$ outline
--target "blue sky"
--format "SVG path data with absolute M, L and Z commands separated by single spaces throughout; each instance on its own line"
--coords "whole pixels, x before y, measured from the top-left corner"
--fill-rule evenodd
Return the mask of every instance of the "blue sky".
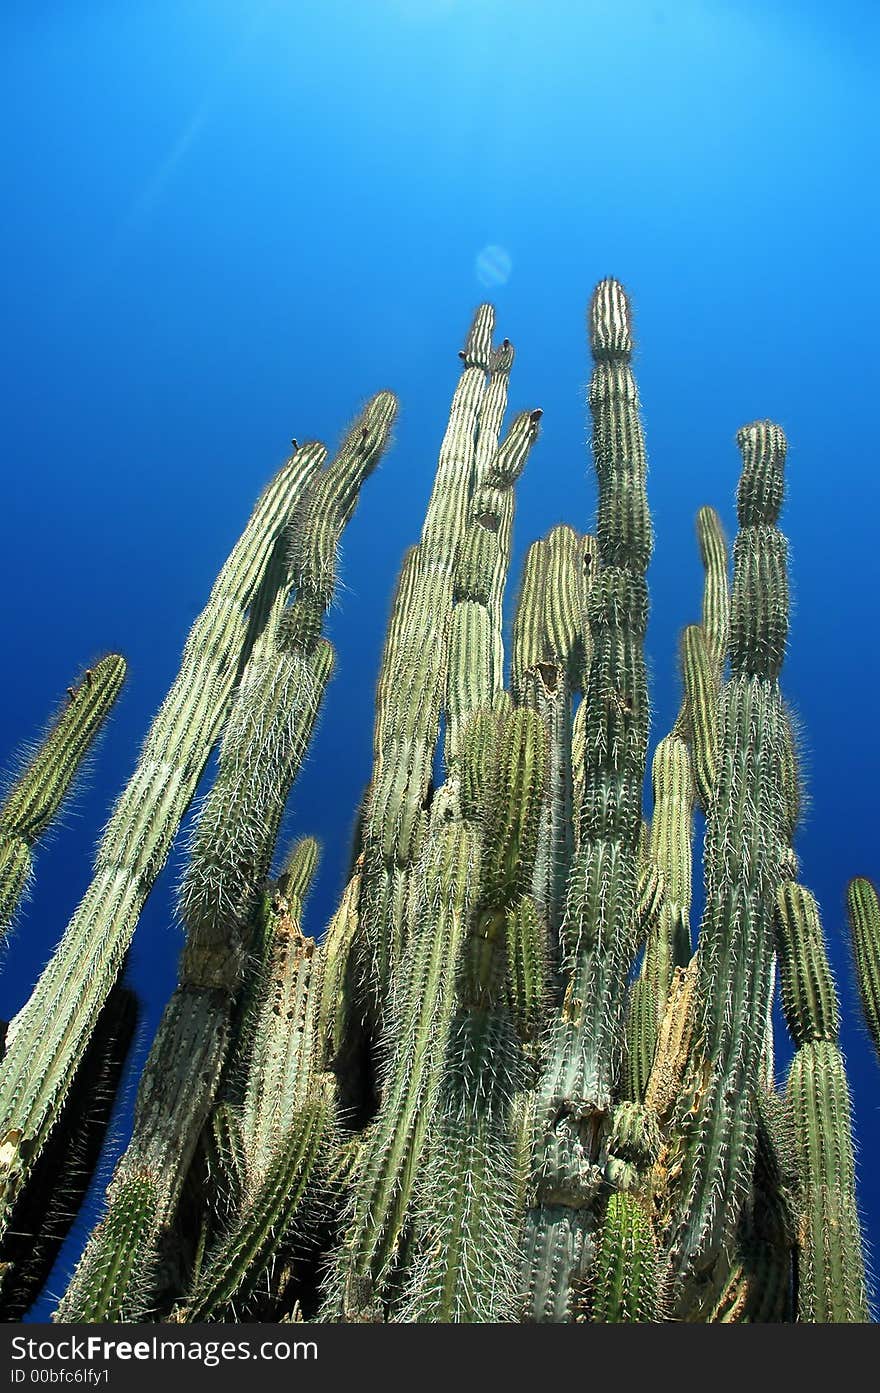
M 403 549 L 417 537 L 469 317 L 481 297 L 497 303 L 499 330 L 517 345 L 510 404 L 544 409 L 542 436 L 519 488 L 514 575 L 529 542 L 558 520 L 589 526 L 595 497 L 586 444 L 584 309 L 595 281 L 613 273 L 633 295 L 656 536 L 649 643 L 656 741 L 675 717 L 677 633 L 698 614 L 700 575 L 692 519 L 701 503 L 715 504 L 733 533 L 737 426 L 770 415 L 788 432 L 790 491 L 782 523 L 791 541 L 795 611 L 783 685 L 801 721 L 810 806 L 797 843 L 804 880 L 819 897 L 842 995 L 860 1148 L 863 1213 L 879 1250 L 880 1183 L 868 1162 L 880 1142 L 880 1074 L 860 1024 L 846 943 L 843 893 L 851 874 L 880 875 L 878 824 L 877 472 L 875 438 L 878 192 L 876 178 L 878 12 L 866 4 L 756 3 L 520 0 L 358 0 L 5 4 L 0 19 L 0 98 L 6 142 L 2 187 L 5 461 L 0 527 L 5 604 L 0 736 L 9 768 L 78 670 L 113 647 L 130 660 L 130 683 L 81 787 L 37 861 L 37 884 L 5 962 L 0 1010 L 17 1010 L 87 883 L 93 843 L 176 668 L 184 638 L 257 493 L 296 437 L 336 442 L 362 400 L 386 385 L 402 400 L 394 447 L 369 485 L 344 541 L 340 596 L 329 625 L 339 664 L 308 765 L 294 793 L 285 834 L 315 833 L 326 847 L 307 927 L 318 933 L 340 892 L 354 810 L 369 775 L 373 691 L 391 588 Z M 178 860 L 154 892 L 135 942 L 132 976 L 144 1000 L 144 1049 L 172 984 L 180 937 L 172 907 Z

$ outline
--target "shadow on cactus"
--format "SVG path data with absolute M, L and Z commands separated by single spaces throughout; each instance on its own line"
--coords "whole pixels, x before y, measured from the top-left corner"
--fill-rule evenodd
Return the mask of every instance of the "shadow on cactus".
M 138 919 L 216 745 L 216 773 L 191 832 L 179 910 L 187 934 L 177 979 L 139 1083 L 132 1134 L 55 1318 L 64 1321 L 628 1322 L 863 1321 L 869 1318 L 838 1007 L 816 901 L 802 882 L 792 842 L 802 800 L 795 742 L 780 683 L 788 630 L 787 542 L 779 528 L 787 441 L 767 420 L 738 431 L 742 463 L 732 564 L 716 513 L 705 505 L 696 517 L 704 580 L 700 620 L 682 631 L 682 709 L 651 755 L 651 821 L 642 814 L 649 750 L 649 698 L 644 649 L 652 534 L 629 302 L 619 283 L 603 280 L 589 305 L 591 439 L 599 497 L 595 537 L 561 523 L 527 552 L 506 664 L 502 637 L 517 483 L 539 434 L 540 410 L 521 411 L 503 430 L 514 349 L 494 342 L 494 309 L 480 305 L 468 333 L 421 537 L 403 559 L 377 683 L 371 780 L 360 811 L 348 883 L 330 924 L 308 937 L 304 910 L 319 848 L 305 836 L 272 876 L 279 825 L 311 738 L 335 656 L 321 629 L 334 592 L 337 546 L 363 486 L 387 445 L 398 404 L 388 391 L 369 400 L 329 465 L 323 445 L 300 445 L 265 490 L 188 638 L 180 669 L 98 846 L 92 882 L 29 1000 L 10 1024 L 0 1074 L 1 1294 L 5 1319 L 19 1319 L 38 1293 L 95 1164 L 133 1027 L 135 1003 L 120 981 Z M 122 681 L 122 659 L 105 659 L 79 688 L 0 810 L 0 927 L 7 925 L 30 870 L 29 848 L 56 809 L 74 767 Z M 854 879 L 848 901 L 864 1009 L 877 1040 L 879 908 L 871 882 Z M 787 1082 L 775 1080 L 772 1011 L 776 979 L 795 1053 Z M 694 818 L 705 814 L 702 922 L 692 925 Z

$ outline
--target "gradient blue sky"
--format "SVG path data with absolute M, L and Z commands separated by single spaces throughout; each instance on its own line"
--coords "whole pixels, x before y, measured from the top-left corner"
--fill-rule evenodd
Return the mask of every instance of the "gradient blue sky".
M 712 502 L 733 530 L 739 424 L 770 415 L 788 432 L 790 491 L 783 522 L 791 541 L 795 608 L 784 687 L 800 718 L 811 804 L 797 843 L 805 881 L 819 897 L 843 999 L 860 1150 L 862 1209 L 876 1254 L 880 1248 L 880 1179 L 870 1160 L 880 1150 L 880 1073 L 861 1029 L 845 934 L 843 891 L 851 874 L 879 876 L 876 604 L 880 577 L 876 443 L 878 12 L 874 4 L 712 0 L 639 3 L 634 0 L 278 0 L 117 0 L 5 2 L 0 15 L 0 105 L 5 142 L 2 186 L 4 463 L 0 533 L 5 629 L 0 735 L 8 766 L 83 665 L 113 647 L 130 660 L 130 682 L 85 781 L 37 861 L 37 883 L 4 965 L 0 1014 L 17 1010 L 87 884 L 93 842 L 176 669 L 183 641 L 260 488 L 298 436 L 335 442 L 363 398 L 387 385 L 402 399 L 395 447 L 368 486 L 344 541 L 341 596 L 329 622 L 339 665 L 309 762 L 294 793 L 285 834 L 315 833 L 326 848 L 308 926 L 319 932 L 340 892 L 354 810 L 369 774 L 372 696 L 391 587 L 403 549 L 417 537 L 470 312 L 482 297 L 497 303 L 500 331 L 517 345 L 511 405 L 544 408 L 543 433 L 519 488 L 515 572 L 529 542 L 558 520 L 591 524 L 595 495 L 586 448 L 584 309 L 594 282 L 611 273 L 626 283 L 634 303 L 656 536 L 649 643 L 656 741 L 678 707 L 677 633 L 698 614 L 700 575 L 692 524 L 697 507 Z M 172 907 L 178 859 L 153 894 L 134 945 L 132 977 L 144 1000 L 143 1052 L 172 984 L 180 938 Z M 508 277 L 486 290 L 484 248 Z

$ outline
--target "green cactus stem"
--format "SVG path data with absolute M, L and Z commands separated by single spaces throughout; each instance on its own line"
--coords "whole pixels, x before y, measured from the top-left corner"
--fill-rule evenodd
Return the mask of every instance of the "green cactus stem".
M 866 878 L 854 878 L 847 888 L 847 902 L 853 954 L 864 1016 L 875 1049 L 880 1057 L 880 902 L 874 885 Z
M 363 1136 L 340 1245 L 332 1260 L 324 1318 L 360 1319 L 380 1301 L 385 1280 L 397 1259 L 401 1234 L 427 1130 L 436 1103 L 455 1005 L 456 969 L 473 902 L 480 883 L 479 838 L 467 824 L 444 817 L 444 801 L 435 797 L 428 840 L 416 869 L 417 885 L 406 951 L 397 972 L 387 1020 L 380 1042 L 381 1102 L 378 1113 Z
M 119 971 L 147 896 L 167 857 L 175 833 L 190 802 L 226 714 L 232 692 L 265 613 L 266 601 L 258 591 L 290 515 L 291 506 L 321 460 L 318 451 L 298 450 L 262 494 L 244 534 L 221 571 L 208 602 L 187 640 L 181 670 L 151 727 L 135 772 L 122 793 L 98 848 L 93 881 L 28 1002 L 11 1023 L 5 1057 L 0 1068 L 0 1230 L 6 1226 L 19 1188 L 46 1141 L 82 1057 L 97 1015 Z
M 701 627 L 705 642 L 720 684 L 728 652 L 730 616 L 730 604 L 727 545 L 720 519 L 714 509 L 704 506 L 698 512 L 696 522 L 697 535 L 704 572 L 704 583 Z
M 16 1210 L 15 1228 L 6 1235 L 0 1255 L 2 1267 L 2 1297 L 0 1301 L 0 1320 L 21 1321 L 44 1285 L 90 1187 L 111 1122 L 127 1058 L 137 1025 L 138 1003 L 134 993 L 117 982 L 102 1011 L 60 1119 L 31 1176 Z
M 462 761 L 473 765 L 463 782 L 479 794 L 475 814 L 481 842 L 481 886 L 462 948 L 457 984 L 457 1000 L 436 1108 L 428 1130 L 424 1165 L 413 1209 L 414 1245 L 417 1255 L 403 1299 L 402 1320 L 479 1323 L 511 1319 L 516 1308 L 518 1272 L 515 1257 L 519 1226 L 515 1203 L 517 1181 L 513 1105 L 525 1078 L 523 1050 L 507 1000 L 508 949 L 504 943 L 509 912 L 519 904 L 532 875 L 544 789 L 546 731 L 536 711 L 503 711 L 494 721 L 482 712 L 463 735 Z M 530 969 L 528 958 L 515 968 L 521 979 Z M 495 736 L 485 737 L 493 723 Z
M 653 993 L 657 1015 L 663 1008 L 667 998 L 672 972 L 676 966 L 685 967 L 691 956 L 691 946 L 689 918 L 692 892 L 692 853 L 691 844 L 695 795 L 693 768 L 687 744 L 674 733 L 659 741 L 652 765 L 654 805 L 650 828 L 649 857 L 663 879 L 664 893 L 647 942 L 643 974 Z
M 826 952 L 818 905 L 810 892 L 792 881 L 782 882 L 777 895 L 777 928 L 783 1004 L 787 1025 L 797 1048 L 788 1078 L 788 1096 L 792 1110 L 802 1192 L 798 1224 L 798 1319 L 815 1323 L 868 1321 L 865 1267 L 856 1199 L 850 1101 L 842 1055 L 837 1042 L 840 1022 L 837 997 Z
M 648 704 L 643 644 L 647 618 L 646 572 L 652 541 L 645 486 L 646 462 L 636 387 L 630 366 L 632 347 L 630 308 L 621 285 L 609 279 L 598 286 L 589 309 L 590 343 L 595 365 L 588 395 L 593 418 L 593 448 L 599 487 L 598 528 L 599 569 L 590 591 L 587 615 L 593 647 L 585 696 L 583 786 L 577 854 L 572 863 L 562 935 L 562 965 L 567 983 L 562 1009 L 553 1029 L 538 1115 L 537 1202 L 527 1220 L 527 1265 L 544 1265 L 542 1277 L 526 1274 L 526 1290 L 541 1296 L 530 1304 L 532 1319 L 565 1320 L 570 1313 L 570 1298 L 596 1193 L 599 1133 L 623 1064 L 626 982 L 636 949 L 636 906 L 642 787 L 647 746 Z
M 590 1312 L 592 1321 L 598 1323 L 637 1323 L 654 1322 L 661 1318 L 661 1270 L 649 1213 L 643 1201 L 630 1193 L 620 1192 L 612 1195 L 607 1206 L 594 1262 L 590 1295 Z
M 561 999 L 560 930 L 564 910 L 565 882 L 574 847 L 572 712 L 573 695 L 582 689 L 592 647 L 586 623 L 586 602 L 595 569 L 596 545 L 594 537 L 581 537 L 568 526 L 558 526 L 531 547 L 527 555 L 514 623 L 511 686 L 516 701 L 539 712 L 548 732 L 550 762 L 532 888 L 533 895 L 547 921 L 550 984 L 555 995 Z
M 313 1177 L 333 1114 L 332 1082 L 326 1074 L 316 1083 L 313 1096 L 295 1116 L 238 1217 L 207 1260 L 186 1309 L 184 1318 L 190 1322 L 212 1322 L 237 1319 L 245 1312 L 248 1298 L 271 1264 L 273 1249 L 289 1238 L 291 1226 Z
M 461 354 L 463 369 L 452 403 L 419 545 L 409 552 L 397 587 L 383 653 L 375 719 L 373 772 L 362 827 L 364 861 L 360 901 L 360 928 L 356 949 L 363 1007 L 374 1035 L 381 1021 L 405 937 L 407 885 L 427 831 L 426 809 L 434 755 L 445 701 L 454 586 L 458 553 L 466 527 L 484 393 L 494 371 L 499 392 L 505 387 L 510 365 L 509 356 L 494 357 L 491 343 L 495 312 L 489 304 L 478 308 Z M 492 427 L 498 421 L 496 397 L 488 406 Z
M 773 915 L 782 855 L 785 823 L 781 750 L 784 713 L 778 682 L 787 631 L 786 541 L 775 525 L 782 499 L 786 442 L 781 429 L 765 421 L 742 428 L 737 437 L 744 461 L 738 496 L 740 530 L 735 543 L 730 635 L 731 676 L 720 695 L 718 776 L 707 819 L 705 862 L 707 898 L 700 933 L 697 998 L 699 1013 L 692 1055 L 692 1077 L 681 1103 L 681 1119 L 698 1099 L 686 1136 L 679 1215 L 672 1245 L 674 1266 L 681 1282 L 703 1281 L 735 1228 L 750 1187 L 756 1137 L 754 1099 L 761 1068 L 775 954 Z
M 21 897 L 32 874 L 31 849 L 58 813 L 79 767 L 119 694 L 125 678 L 126 664 L 122 656 L 110 654 L 87 670 L 79 682 L 68 689 L 65 703 L 0 806 L 0 942 L 8 931 Z

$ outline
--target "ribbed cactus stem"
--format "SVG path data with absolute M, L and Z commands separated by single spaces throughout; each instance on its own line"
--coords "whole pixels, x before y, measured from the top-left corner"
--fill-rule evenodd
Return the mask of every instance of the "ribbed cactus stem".
M 714 508 L 703 506 L 697 514 L 696 528 L 704 576 L 702 615 L 702 630 L 706 645 L 720 682 L 728 653 L 730 610 L 727 545 L 720 519 Z
M 2 1280 L 1 1318 L 6 1321 L 21 1320 L 39 1294 L 70 1231 L 92 1181 L 111 1122 L 127 1057 L 137 1024 L 138 1004 L 134 993 L 117 982 L 102 1011 L 64 1107 L 62 1116 L 30 1177 L 16 1210 L 14 1229 L 8 1231 L 0 1253 Z
M 482 714 L 463 738 L 462 763 L 473 767 L 464 782 L 478 791 L 477 823 L 481 842 L 480 891 L 462 948 L 457 985 L 457 1002 L 436 1110 L 427 1138 L 425 1168 L 415 1207 L 415 1243 L 420 1252 L 404 1297 L 403 1320 L 480 1323 L 512 1318 L 516 1305 L 518 1272 L 515 1256 L 519 1225 L 515 1209 L 516 1163 L 513 1110 L 514 1097 L 525 1081 L 524 1054 L 504 989 L 509 969 L 505 938 L 510 910 L 521 901 L 532 874 L 544 788 L 546 733 L 537 712 L 522 709 L 503 713 L 496 719 L 494 738 L 485 739 L 492 719 Z M 533 971 L 533 945 L 524 943 L 528 957 L 514 968 L 520 978 Z
M 455 979 L 460 950 L 479 883 L 479 839 L 471 828 L 454 819 L 447 821 L 435 797 L 432 829 L 416 872 L 412 921 L 406 951 L 397 971 L 386 1020 L 380 1040 L 381 1104 L 376 1117 L 363 1139 L 341 1246 L 335 1255 L 329 1278 L 327 1313 L 349 1320 L 372 1308 L 381 1295 L 385 1277 L 396 1259 L 401 1231 L 420 1164 L 425 1135 L 435 1107 L 455 1005 Z
M 118 696 L 125 678 L 126 664 L 120 655 L 108 655 L 86 670 L 81 680 L 68 689 L 65 703 L 0 806 L 0 941 L 6 933 L 31 874 L 30 850 L 56 816 L 69 790 L 78 768 Z
M 386 442 L 395 404 L 389 393 L 374 399 L 328 469 L 313 482 L 301 506 L 306 514 L 296 541 L 300 559 L 290 569 L 294 576 L 294 597 L 288 611 L 273 605 L 271 620 L 244 669 L 221 744 L 217 778 L 202 807 L 190 848 L 190 858 L 181 893 L 182 917 L 188 931 L 177 988 L 164 1015 L 142 1078 L 132 1138 L 118 1170 L 150 1168 L 162 1181 L 153 1231 L 169 1222 L 220 1080 L 229 1041 L 235 998 L 240 989 L 249 931 L 268 870 L 286 801 L 309 743 L 333 662 L 332 647 L 313 632 L 332 595 L 333 563 L 324 553 L 328 547 L 333 557 L 341 530 L 352 515 L 360 486 Z M 254 1153 L 253 1166 L 283 1131 L 284 1118 L 294 1105 L 286 1096 L 279 1099 L 280 1121 L 271 1107 L 245 1108 L 244 1136 Z M 273 1100 L 278 1049 L 272 1050 L 272 1021 L 256 1018 L 253 1049 L 263 1048 L 261 1082 Z M 87 1244 L 80 1266 L 88 1267 L 95 1250 Z M 304 605 L 310 620 L 301 623 Z
M 295 903 L 281 904 L 278 916 L 261 1009 L 256 1024 L 241 1115 L 241 1127 L 249 1177 L 263 1173 L 294 1119 L 309 1101 L 315 1079 L 316 1021 L 321 999 L 322 954 L 315 950 L 314 940 L 303 936 Z
M 691 956 L 689 917 L 692 893 L 692 836 L 695 795 L 693 771 L 689 751 L 684 741 L 672 733 L 659 742 L 652 765 L 654 805 L 651 823 L 649 853 L 651 863 L 657 868 L 665 886 L 659 913 L 647 941 L 644 973 L 654 992 L 658 1015 L 665 1006 L 672 972 L 676 966 L 685 967 Z
M 131 1320 L 149 1294 L 152 1275 L 148 1265 L 155 1235 L 155 1215 L 159 1202 L 160 1178 L 147 1168 L 141 1171 L 131 1171 L 120 1177 L 105 1218 L 92 1235 L 92 1257 L 87 1265 L 78 1267 L 54 1318 L 60 1322 L 95 1323 Z
M 590 1306 L 592 1321 L 600 1323 L 646 1323 L 661 1319 L 660 1265 L 649 1213 L 644 1201 L 630 1193 L 612 1194 L 607 1207 L 594 1261 Z
M 720 1291 L 704 1308 L 690 1313 L 689 1318 L 707 1320 L 714 1323 L 781 1323 L 793 1320 L 793 1249 L 796 1235 L 791 1205 L 792 1191 L 790 1121 L 785 1103 L 775 1092 L 760 1094 L 761 1102 L 755 1170 L 752 1192 L 740 1218 L 731 1262 Z
M 837 1041 L 840 1027 L 840 1011 L 824 941 L 818 906 L 812 894 L 802 886 L 792 881 L 784 881 L 777 890 L 776 921 L 783 1008 L 789 1030 L 796 1048 L 815 1040 Z
M 332 1075 L 320 1071 L 324 1056 L 317 1030 L 324 954 L 301 930 L 302 905 L 316 863 L 317 847 L 312 838 L 297 843 L 275 888 L 272 945 L 262 979 L 239 1110 L 213 1129 L 215 1150 L 224 1153 L 225 1170 L 234 1170 L 237 1181 L 228 1228 L 208 1250 L 196 1280 L 189 1319 L 218 1320 L 235 1313 L 260 1283 L 266 1284 L 274 1252 L 291 1243 L 295 1227 L 301 1231 L 301 1202 L 309 1187 L 316 1203 L 319 1162 L 326 1152 L 333 1126 L 336 1085 Z
M 837 1041 L 841 1022 L 837 998 L 825 947 L 818 905 L 808 889 L 788 880 L 780 885 L 777 898 L 777 928 L 784 1014 L 797 1050 L 789 1074 L 788 1095 L 792 1108 L 802 1190 L 798 1235 L 798 1318 L 813 1322 L 850 1322 L 868 1320 L 865 1269 L 856 1199 L 850 1104 L 843 1059 Z
M 682 638 L 682 669 L 685 691 L 683 724 L 686 729 L 692 755 L 695 785 L 701 808 L 707 813 L 711 803 L 717 780 L 718 742 L 718 710 L 721 686 L 718 667 L 713 663 L 702 626 L 692 625 L 685 629 Z
M 426 808 L 434 755 L 446 693 L 455 576 L 460 545 L 466 529 L 483 406 L 487 409 L 482 438 L 483 456 L 494 454 L 495 431 L 500 424 L 498 393 L 504 393 L 510 363 L 492 356 L 493 306 L 483 304 L 477 309 L 461 355 L 463 371 L 453 399 L 419 545 L 408 554 L 397 586 L 382 659 L 375 724 L 373 773 L 363 821 L 364 864 L 360 900 L 360 928 L 356 947 L 363 1007 L 373 1032 L 380 1026 L 405 937 L 407 885 L 427 831 Z M 486 633 L 473 635 L 482 646 L 487 682 L 490 675 Z M 482 400 L 494 367 L 496 393 L 488 404 Z
M 740 530 L 734 546 L 734 581 L 731 610 L 731 675 L 720 698 L 718 776 L 707 819 L 705 855 L 706 906 L 701 925 L 697 997 L 700 1009 L 693 1051 L 692 1085 L 700 1099 L 686 1135 L 678 1225 L 673 1242 L 674 1262 L 680 1278 L 702 1280 L 736 1226 L 750 1185 L 755 1143 L 754 1095 L 760 1077 L 774 961 L 773 914 L 780 871 L 785 823 L 781 754 L 784 713 L 778 682 L 787 631 L 786 541 L 775 525 L 783 494 L 785 439 L 779 427 L 761 421 L 738 432 L 743 464 L 738 496 Z M 694 1094 L 687 1090 L 681 1117 Z
M 854 960 L 864 1016 L 876 1051 L 880 1057 L 880 902 L 874 885 L 867 879 L 861 877 L 852 879 L 847 890 L 847 902 Z
M 255 631 L 251 607 L 261 612 L 260 585 L 294 503 L 319 462 L 312 455 L 301 461 L 297 452 L 265 490 L 242 537 L 218 577 L 206 607 L 197 620 L 185 646 L 181 670 L 151 727 L 135 772 L 121 796 L 98 848 L 93 881 L 28 1002 L 11 1024 L 5 1058 L 0 1068 L 0 1175 L 5 1225 L 21 1182 L 44 1144 L 85 1049 L 96 1015 L 117 976 L 147 896 L 166 859 L 175 834 L 213 747 Z
M 799 1229 L 798 1318 L 810 1322 L 864 1322 L 869 1321 L 861 1234 L 855 1195 L 855 1170 L 851 1136 L 851 1105 L 842 1054 L 836 1042 L 817 1040 L 802 1046 L 795 1055 L 788 1080 L 788 1095 L 794 1115 L 803 1191 Z
M 574 848 L 572 725 L 572 696 L 581 687 L 591 648 L 586 621 L 586 602 L 595 568 L 596 544 L 592 537 L 581 537 L 568 526 L 558 526 L 530 548 L 526 560 L 514 624 L 511 684 L 516 701 L 539 712 L 548 734 L 550 760 L 531 893 L 546 917 L 552 990 L 560 996 L 560 928 L 564 911 L 565 883 Z
M 346 1022 L 354 1011 L 352 972 L 353 947 L 359 926 L 359 904 L 362 870 L 362 857 L 358 859 L 341 897 L 338 907 L 330 921 L 322 945 L 324 967 L 316 1032 L 320 1057 L 320 1068 L 325 1069 L 337 1058 L 343 1046 Z
M 239 988 L 246 940 L 269 867 L 286 802 L 310 742 L 333 666 L 333 651 L 327 640 L 319 640 L 308 654 L 299 649 L 283 617 L 272 655 L 247 665 L 223 736 L 217 778 L 204 802 L 190 844 L 189 862 L 180 893 L 181 915 L 189 933 L 181 962 L 181 982 L 197 988 L 217 986 L 233 993 Z
M 316 1082 L 312 1095 L 295 1116 L 244 1202 L 240 1213 L 208 1258 L 187 1306 L 184 1319 L 193 1322 L 213 1322 L 238 1318 L 253 1290 L 271 1265 L 273 1250 L 289 1239 L 307 1188 L 313 1180 L 332 1116 L 333 1090 L 331 1076 L 324 1075 Z
M 332 463 L 312 480 L 292 518 L 289 562 L 293 583 L 293 596 L 290 619 L 298 643 L 305 647 L 317 640 L 334 593 L 338 550 L 342 534 L 354 512 L 362 485 L 376 467 L 389 442 L 397 410 L 397 400 L 391 392 L 383 391 L 371 398 L 346 435 Z
M 451 618 L 446 707 L 448 716 L 445 760 L 448 771 L 455 767 L 462 727 L 472 712 L 491 703 L 503 689 L 504 675 L 501 603 L 509 567 L 514 506 L 514 486 L 521 473 L 537 434 L 540 411 L 520 413 L 514 420 L 507 435 L 488 464 L 484 478 L 471 496 L 467 521 L 458 554 L 454 589 L 455 603 Z
M 555 1273 L 556 1294 L 532 1313 L 534 1318 L 566 1318 L 574 1270 L 555 1256 L 568 1245 L 572 1219 L 557 1214 L 551 1221 L 542 1209 L 589 1208 L 593 1201 L 599 1133 L 623 1064 L 626 985 L 636 946 L 636 903 L 642 792 L 648 734 L 648 697 L 643 646 L 647 619 L 646 573 L 652 542 L 645 484 L 647 467 L 636 387 L 630 365 L 632 342 L 629 304 L 620 284 L 610 279 L 597 287 L 589 311 L 590 342 L 595 365 L 588 395 L 593 419 L 593 446 L 599 489 L 598 528 L 599 571 L 591 587 L 587 613 L 593 648 L 585 697 L 584 781 L 578 845 L 569 880 L 566 915 L 562 931 L 563 969 L 568 979 L 562 1009 L 553 1031 L 541 1094 L 537 1205 L 527 1220 L 533 1234 L 543 1233 L 544 1256 L 533 1257 Z
M 418 1196 L 422 1212 L 421 1257 L 416 1262 L 405 1294 L 401 1317 L 404 1321 L 472 1323 L 512 1320 L 516 1311 L 518 1274 L 516 1256 L 520 1224 L 516 1204 L 516 1155 L 512 1112 L 514 1099 L 523 1079 L 519 1041 L 504 1007 L 491 1011 L 458 1011 L 451 1033 L 445 1076 L 427 1152 L 427 1165 Z

